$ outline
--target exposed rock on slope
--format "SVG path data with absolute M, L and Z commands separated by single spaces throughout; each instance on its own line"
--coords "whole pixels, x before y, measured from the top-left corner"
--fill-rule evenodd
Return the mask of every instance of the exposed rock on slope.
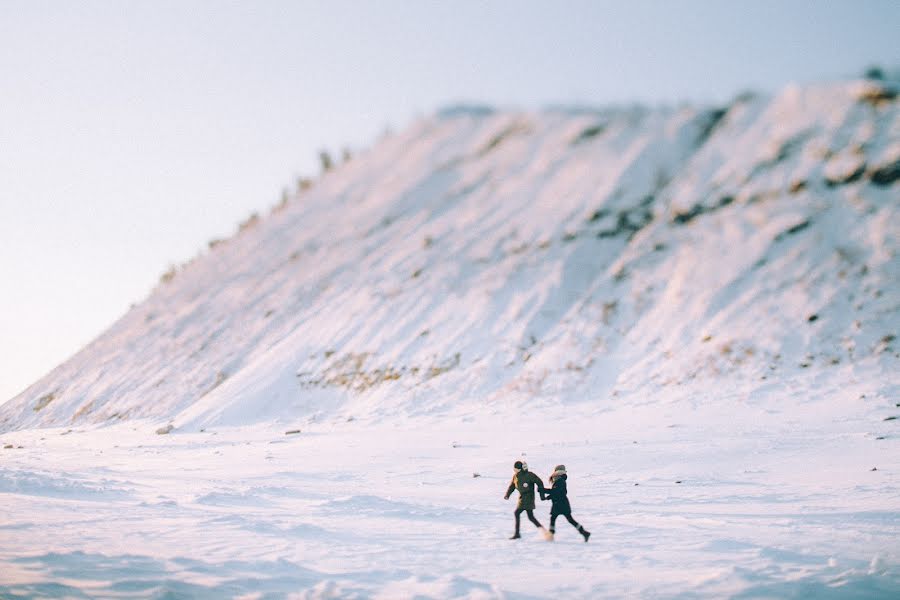
M 714 399 L 716 387 L 740 380 L 756 390 L 810 377 L 832 382 L 870 379 L 884 394 L 897 394 L 900 315 L 897 164 L 900 159 L 900 121 L 895 93 L 877 83 L 788 88 L 774 98 L 742 97 L 723 109 L 556 111 L 517 113 L 454 109 L 426 119 L 324 176 L 321 181 L 263 219 L 256 219 L 175 274 L 89 346 L 0 409 L 0 430 L 151 417 L 183 427 L 254 422 L 274 418 L 371 416 L 439 411 L 445 405 L 533 402 L 652 402 L 654 390 L 681 386 L 685 394 L 705 390 Z

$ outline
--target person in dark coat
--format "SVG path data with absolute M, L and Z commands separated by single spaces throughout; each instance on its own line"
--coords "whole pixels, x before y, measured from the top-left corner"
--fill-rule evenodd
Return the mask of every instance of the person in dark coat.
M 571 506 L 567 496 L 567 475 L 565 465 L 557 465 L 550 477 L 551 488 L 547 491 L 548 497 L 552 502 L 550 527 L 549 532 L 551 541 L 555 531 L 555 523 L 558 516 L 565 516 L 569 523 L 578 530 L 587 542 L 591 534 L 578 523 L 573 518 L 571 514 Z
M 535 506 L 535 486 L 537 488 L 543 501 L 546 490 L 542 481 L 538 476 L 530 472 L 526 463 L 517 460 L 514 464 L 514 475 L 503 499 L 508 499 L 514 490 L 518 490 L 520 495 L 514 515 L 515 519 L 515 534 L 509 539 L 520 539 L 520 514 L 525 511 L 529 520 L 542 531 L 545 537 L 549 539 L 550 535 L 536 518 L 533 513 Z

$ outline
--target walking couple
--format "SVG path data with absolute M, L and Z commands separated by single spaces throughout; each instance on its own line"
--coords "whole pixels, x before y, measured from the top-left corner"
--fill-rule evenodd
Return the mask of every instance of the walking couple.
M 528 470 L 527 463 L 518 460 L 514 464 L 514 475 L 506 492 L 504 499 L 508 499 L 514 490 L 518 490 L 520 495 L 515 513 L 515 533 L 510 539 L 520 539 L 520 516 L 522 512 L 526 513 L 528 518 L 536 527 L 540 529 L 548 541 L 552 541 L 555 533 L 555 523 L 558 516 L 562 515 L 578 530 L 587 542 L 591 534 L 572 518 L 566 487 L 567 473 L 564 465 L 557 465 L 549 479 L 551 487 L 547 489 L 540 478 Z M 535 507 L 535 487 L 537 487 L 542 501 L 548 499 L 552 501 L 550 528 L 547 532 L 533 514 Z

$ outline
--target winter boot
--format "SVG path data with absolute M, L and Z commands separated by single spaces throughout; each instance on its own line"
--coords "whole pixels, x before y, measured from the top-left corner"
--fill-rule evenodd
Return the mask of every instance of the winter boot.
M 552 531 L 549 531 L 542 527 L 539 528 L 546 541 L 553 541 L 554 535 Z
M 582 535 L 584 538 L 585 543 L 587 543 L 591 533 L 583 528 L 582 526 L 579 526 L 578 530 Z
M 522 538 L 519 532 L 515 532 L 514 535 L 509 538 L 511 540 Z

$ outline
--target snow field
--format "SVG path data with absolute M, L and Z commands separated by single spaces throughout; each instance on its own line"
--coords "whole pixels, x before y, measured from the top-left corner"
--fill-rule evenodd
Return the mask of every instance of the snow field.
M 158 288 L 88 346 L 0 408 L 0 597 L 401 598 L 892 598 L 900 596 L 900 344 L 900 196 L 900 118 L 893 84 L 851 83 L 788 88 L 773 98 L 741 95 L 726 107 L 503 112 L 457 108 L 420 121 L 346 163 L 162 279 Z M 523 521 L 523 540 L 511 541 L 513 501 L 502 501 L 514 460 L 523 457 L 545 480 L 554 464 L 567 464 L 574 517 L 593 533 L 588 545 L 563 521 L 553 544 L 544 541 Z M 537 514 L 548 525 L 547 503 Z
M 3 512 L 0 540 L 0 597 L 244 597 L 349 598 L 690 597 L 890 597 L 900 592 L 900 455 L 892 423 L 850 418 L 843 397 L 807 402 L 786 396 L 776 412 L 729 397 L 728 406 L 664 398 L 656 405 L 598 411 L 518 412 L 494 417 L 420 418 L 392 423 L 313 423 L 297 435 L 262 426 L 157 435 L 127 425 L 85 430 L 32 430 L 3 435 L 3 441 L 24 447 L 4 450 L 0 484 Z M 509 541 L 515 500 L 502 501 L 514 460 L 523 456 L 544 481 L 555 463 L 566 463 L 574 517 L 594 534 L 587 545 L 567 522 L 558 520 L 556 542 L 546 543 L 524 519 L 522 540 Z M 540 503 L 536 515 L 548 527 L 549 503 Z

